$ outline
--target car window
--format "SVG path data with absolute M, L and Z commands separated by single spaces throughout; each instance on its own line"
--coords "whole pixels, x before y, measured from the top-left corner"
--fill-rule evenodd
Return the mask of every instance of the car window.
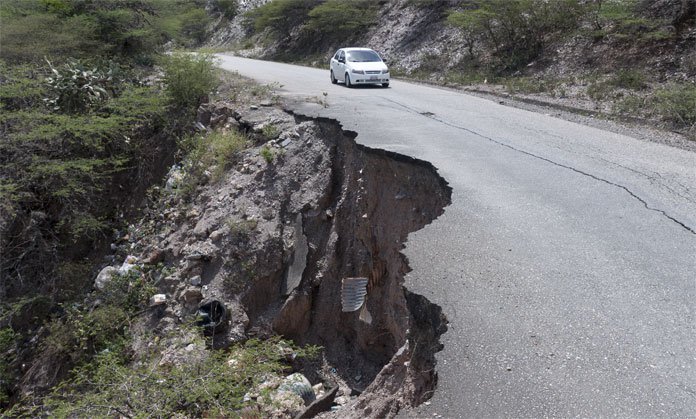
M 340 51 L 340 54 L 339 59 L 344 58 L 345 56 L 345 55 L 344 51 Z
M 336 52 L 334 56 L 334 59 L 338 60 L 341 52 L 340 50 Z
M 382 61 L 378 54 L 373 51 L 365 50 L 360 50 L 356 51 L 351 51 L 347 53 L 347 61 L 354 62 L 378 62 Z

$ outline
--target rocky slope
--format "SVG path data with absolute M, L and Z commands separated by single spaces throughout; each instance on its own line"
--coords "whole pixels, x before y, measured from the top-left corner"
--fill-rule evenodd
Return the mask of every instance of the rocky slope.
M 144 220 L 135 231 L 151 233 L 133 243 L 139 263 L 163 262 L 175 270 L 160 282 L 159 292 L 167 296 L 167 308 L 148 320 L 148 327 L 162 336 L 196 314 L 201 306 L 216 300 L 228 310 L 227 324 L 214 334 L 214 347 L 225 347 L 253 336 L 268 336 L 277 332 L 302 344 L 318 344 L 324 348 L 321 367 L 304 371 L 313 383 L 324 382 L 327 387 L 339 386 L 338 400 L 345 403 L 363 392 L 370 395 L 350 404 L 356 416 L 378 416 L 397 411 L 400 406 L 422 402 L 434 387 L 433 356 L 439 348 L 438 336 L 445 331 L 445 321 L 438 308 L 402 288 L 403 276 L 408 270 L 407 261 L 399 252 L 409 233 L 421 228 L 439 215 L 450 200 L 450 189 L 430 164 L 396 154 L 356 145 L 353 133 L 343 131 L 335 121 L 308 119 L 271 106 L 240 109 L 231 103 L 213 103 L 202 114 L 202 122 L 211 128 L 240 129 L 257 138 L 258 146 L 247 151 L 223 178 L 199 188 L 191 205 L 184 210 L 174 196 L 164 203 L 165 212 Z M 341 279 L 348 277 L 369 278 L 365 307 L 361 312 L 341 312 Z M 269 125 L 275 127 L 271 140 L 263 136 Z M 258 153 L 264 146 L 273 156 L 269 159 Z M 176 189 L 176 180 L 167 182 Z M 378 388 L 381 397 L 372 396 Z
M 435 386 L 434 355 L 441 347 L 438 338 L 446 329 L 446 320 L 437 306 L 403 288 L 403 276 L 410 268 L 400 251 L 409 233 L 425 226 L 442 213 L 450 201 L 450 189 L 431 164 L 386 151 L 370 149 L 354 142 L 355 133 L 344 131 L 336 121 L 307 118 L 284 110 L 267 99 L 250 103 L 218 101 L 199 108 L 198 126 L 202 131 L 242 132 L 253 145 L 237 155 L 227 172 L 206 166 L 193 189 L 186 189 L 184 168 L 173 166 L 163 187 L 153 190 L 154 198 L 144 217 L 119 236 L 112 247 L 114 252 L 95 280 L 93 291 L 83 304 L 96 311 L 107 297 L 115 274 L 129 275 L 131 289 L 138 280 L 150 283 L 150 305 L 132 318 L 128 330 L 133 365 L 153 363 L 151 368 L 171 368 L 214 355 L 212 349 L 227 349 L 253 338 L 265 339 L 278 333 L 301 344 L 321 345 L 321 359 L 293 363 L 315 386 L 316 393 L 304 400 L 298 398 L 260 407 L 262 415 L 285 417 L 304 414 L 307 418 L 332 409 L 339 417 L 382 417 L 395 414 L 403 406 L 418 404 L 430 397 Z M 45 350 L 25 370 L 20 385 L 22 395 L 44 391 L 65 375 L 64 360 Z M 358 276 L 368 279 L 364 304 L 358 311 L 342 311 L 342 280 Z M 283 380 L 267 378 L 267 388 L 282 386 Z M 48 332 L 42 327 L 35 335 L 43 336 Z M 235 365 L 234 351 L 227 363 Z M 321 399 L 309 407 L 304 406 L 316 398 Z

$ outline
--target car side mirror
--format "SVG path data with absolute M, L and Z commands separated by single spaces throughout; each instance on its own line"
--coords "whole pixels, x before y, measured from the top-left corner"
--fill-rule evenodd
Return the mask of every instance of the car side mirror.
M 344 58 L 340 58 L 339 57 L 338 62 L 343 63 L 345 63 L 345 59 Z

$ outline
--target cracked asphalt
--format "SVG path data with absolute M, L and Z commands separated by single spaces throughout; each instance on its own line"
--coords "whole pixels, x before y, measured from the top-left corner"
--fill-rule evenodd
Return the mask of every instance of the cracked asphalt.
M 453 189 L 452 203 L 437 221 L 410 236 L 404 251 L 413 270 L 406 278 L 406 286 L 442 307 L 451 324 L 443 338 L 444 350 L 437 355 L 439 384 L 430 402 L 400 414 L 404 417 L 696 417 L 696 153 L 498 104 L 494 101 L 437 88 L 392 81 L 392 88 L 351 88 L 329 84 L 329 71 L 222 56 L 221 66 L 266 83 L 277 82 L 283 85 L 279 92 L 295 112 L 338 119 L 346 129 L 358 132 L 357 141 L 367 146 L 386 149 L 432 162 Z

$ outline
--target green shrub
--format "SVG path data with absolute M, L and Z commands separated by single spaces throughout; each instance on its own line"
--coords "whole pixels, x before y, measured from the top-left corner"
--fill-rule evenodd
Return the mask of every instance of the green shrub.
M 692 137 L 696 137 L 696 85 L 692 84 L 683 84 L 679 85 L 675 85 L 656 91 L 654 100 L 656 109 L 664 120 L 679 128 L 685 129 Z
M 645 88 L 646 84 L 646 79 L 644 74 L 638 70 L 619 70 L 613 77 L 610 81 L 610 84 L 616 87 L 621 88 L 635 90 L 639 90 Z
M 238 220 L 231 217 L 225 220 L 225 225 L 229 228 L 230 234 L 234 240 L 248 240 L 251 234 L 257 227 L 258 221 L 254 219 L 244 220 Z
M 194 46 L 202 43 L 206 40 L 207 32 L 207 27 L 210 21 L 210 19 L 204 9 L 193 8 L 180 16 L 181 22 L 181 32 L 184 38 L 190 40 Z
M 275 155 L 274 151 L 269 147 L 265 145 L 260 149 L 259 153 L 264 159 L 267 163 L 270 163 L 274 161 Z
M 278 137 L 280 133 L 279 129 L 276 125 L 272 124 L 267 124 L 263 126 L 262 133 L 265 138 L 270 139 L 274 139 Z
M 118 345 L 122 344 L 124 333 L 128 324 L 128 317 L 124 310 L 119 307 L 111 305 L 103 305 L 91 310 L 83 309 L 76 307 L 67 307 L 61 319 L 57 318 L 50 322 L 48 328 L 49 334 L 43 342 L 44 348 L 59 359 L 64 356 L 68 358 L 73 365 L 87 360 L 98 353 L 106 349 L 113 349 Z
M 649 109 L 653 108 L 652 99 L 650 96 L 646 96 L 630 94 L 613 103 L 613 112 L 620 115 L 627 115 L 634 116 L 647 113 L 650 114 L 655 113 Z M 647 115 L 651 117 L 655 115 Z
M 4 287 L 15 287 L 22 283 L 34 292 L 55 292 L 54 286 L 60 282 L 50 270 L 63 250 L 71 254 L 79 254 L 78 243 L 87 247 L 103 235 L 122 198 L 112 194 L 109 185 L 117 175 L 149 165 L 149 151 L 155 147 L 148 141 L 161 141 L 151 133 L 165 129 L 166 102 L 156 88 L 136 87 L 127 83 L 113 89 L 117 96 L 105 103 L 94 103 L 92 113 L 59 114 L 47 112 L 40 97 L 49 95 L 47 86 L 41 82 L 41 72 L 16 69 L 7 73 L 0 85 L 0 101 L 5 109 L 0 115 L 3 133 L 0 143 L 0 210 L 6 223 L 2 226 L 0 271 L 5 278 Z M 39 215 L 34 221 L 28 222 L 33 213 Z M 25 278 L 16 282 L 8 278 Z
M 473 56 L 475 42 L 483 42 L 485 47 L 493 51 L 499 71 L 509 72 L 520 68 L 537 58 L 552 36 L 564 34 L 578 26 L 579 17 L 583 14 L 584 6 L 575 0 L 561 0 L 550 2 L 543 0 L 484 0 L 471 3 L 470 8 L 460 11 L 450 12 L 447 18 L 448 23 L 462 30 L 465 37 L 469 53 Z
M 670 38 L 671 34 L 662 28 L 672 25 L 670 21 L 653 17 L 647 18 L 640 15 L 641 0 L 604 0 L 588 4 L 594 25 L 593 34 L 595 38 L 601 38 L 610 35 L 615 39 L 632 42 L 641 41 L 662 41 Z
M 158 48 L 172 39 L 184 45 L 200 43 L 205 34 L 205 27 L 209 20 L 205 12 L 203 2 L 148 0 L 30 0 L 3 0 L 0 4 L 0 38 L 2 42 L 0 57 L 12 63 L 29 62 L 37 63 L 46 56 L 59 65 L 63 57 L 83 58 L 100 56 L 134 61 L 143 64 L 151 64 Z
M 221 131 L 214 131 L 205 135 L 200 135 L 185 137 L 180 144 L 181 149 L 187 156 L 182 164 L 183 178 L 177 186 L 177 192 L 184 197 L 188 197 L 193 193 L 204 177 L 206 171 L 210 171 L 211 181 L 217 181 L 236 160 L 237 155 L 249 145 L 248 139 L 242 134 L 236 131 L 225 132 Z
M 235 161 L 235 157 L 243 150 L 248 147 L 248 142 L 245 136 L 236 131 L 226 132 L 215 131 L 206 136 L 204 144 L 205 150 L 198 161 L 203 165 L 208 167 L 215 166 L 217 170 L 214 174 L 214 178 L 220 175 Z
M 145 0 L 134 0 L 127 2 L 117 2 L 101 0 L 89 1 L 34 1 L 6 0 L 3 4 L 2 13 L 5 18 L 0 29 L 3 41 L 2 56 L 11 62 L 36 62 L 46 56 L 56 57 L 69 56 L 81 58 L 89 56 L 114 56 L 133 57 L 154 52 L 155 46 L 166 41 L 159 32 L 152 30 L 151 20 L 157 20 L 155 3 Z
M 165 73 L 164 80 L 166 84 L 166 90 L 173 104 L 180 108 L 184 108 L 195 109 L 218 85 L 217 69 L 214 64 L 213 57 L 209 55 L 201 54 L 190 54 L 176 53 L 168 57 L 163 58 L 163 66 Z
M 300 358 L 314 357 L 319 352 L 317 347 L 300 348 L 278 338 L 273 338 L 266 341 L 253 339 L 226 352 L 212 352 L 208 356 L 166 368 L 142 363 L 132 366 L 118 353 L 112 351 L 100 353 L 91 364 L 73 370 L 72 378 L 61 385 L 45 400 L 43 414 L 53 417 L 108 417 L 113 415 L 131 417 L 237 417 L 244 406 L 252 406 L 258 402 L 254 400 L 245 401 L 244 396 L 270 378 L 289 370 L 285 362 L 288 351 Z M 259 397 L 269 403 L 271 389 L 260 390 Z
M 374 2 L 366 0 L 327 0 L 327 1 L 313 8 L 308 15 L 307 29 L 319 34 L 329 40 L 339 40 L 343 38 L 352 38 L 376 23 L 378 7 Z
M 115 275 L 97 295 L 100 300 L 99 304 L 92 307 L 77 305 L 65 305 L 63 315 L 53 319 L 48 326 L 49 333 L 42 345 L 43 350 L 57 359 L 69 359 L 71 365 L 78 365 L 88 361 L 97 354 L 105 350 L 120 350 L 125 343 L 131 319 L 147 306 L 152 295 L 156 294 L 156 289 L 145 274 L 137 269 L 132 269 L 129 273 L 122 275 Z
M 42 81 L 39 76 L 43 71 L 27 65 L 9 66 L 0 60 L 0 108 L 4 111 L 15 111 L 23 108 L 38 107 L 43 106 L 43 100 L 47 95 L 47 86 Z
M 69 113 L 84 112 L 107 100 L 109 96 L 107 90 L 114 80 L 111 75 L 96 68 L 88 68 L 82 63 L 78 61 L 71 61 L 60 69 L 55 68 L 48 60 L 47 62 L 53 75 L 45 79 L 51 94 L 45 101 L 54 111 L 61 111 Z
M 0 57 L 8 63 L 40 63 L 45 56 L 56 57 L 69 56 L 84 58 L 92 54 L 97 55 L 103 53 L 104 49 L 98 42 L 95 36 L 96 29 L 92 23 L 86 19 L 78 17 L 65 18 L 36 10 L 20 10 L 12 13 L 7 11 L 8 4 L 0 1 L 0 8 L 3 8 L 0 29 L 0 37 L 2 44 L 0 51 Z M 23 9 L 32 2 L 18 2 L 19 6 Z
M 277 37 L 284 37 L 289 36 L 292 29 L 305 23 L 308 18 L 308 14 L 311 9 L 321 1 L 318 0 L 273 0 L 249 11 L 245 15 L 245 25 L 257 33 L 267 29 L 274 33 Z
M 104 289 L 98 294 L 105 305 L 117 307 L 128 315 L 133 315 L 144 307 L 147 307 L 149 300 L 156 292 L 156 287 L 150 282 L 145 274 L 141 269 L 136 267 L 130 270 L 127 274 L 117 275 L 113 275 L 112 279 L 106 283 Z

